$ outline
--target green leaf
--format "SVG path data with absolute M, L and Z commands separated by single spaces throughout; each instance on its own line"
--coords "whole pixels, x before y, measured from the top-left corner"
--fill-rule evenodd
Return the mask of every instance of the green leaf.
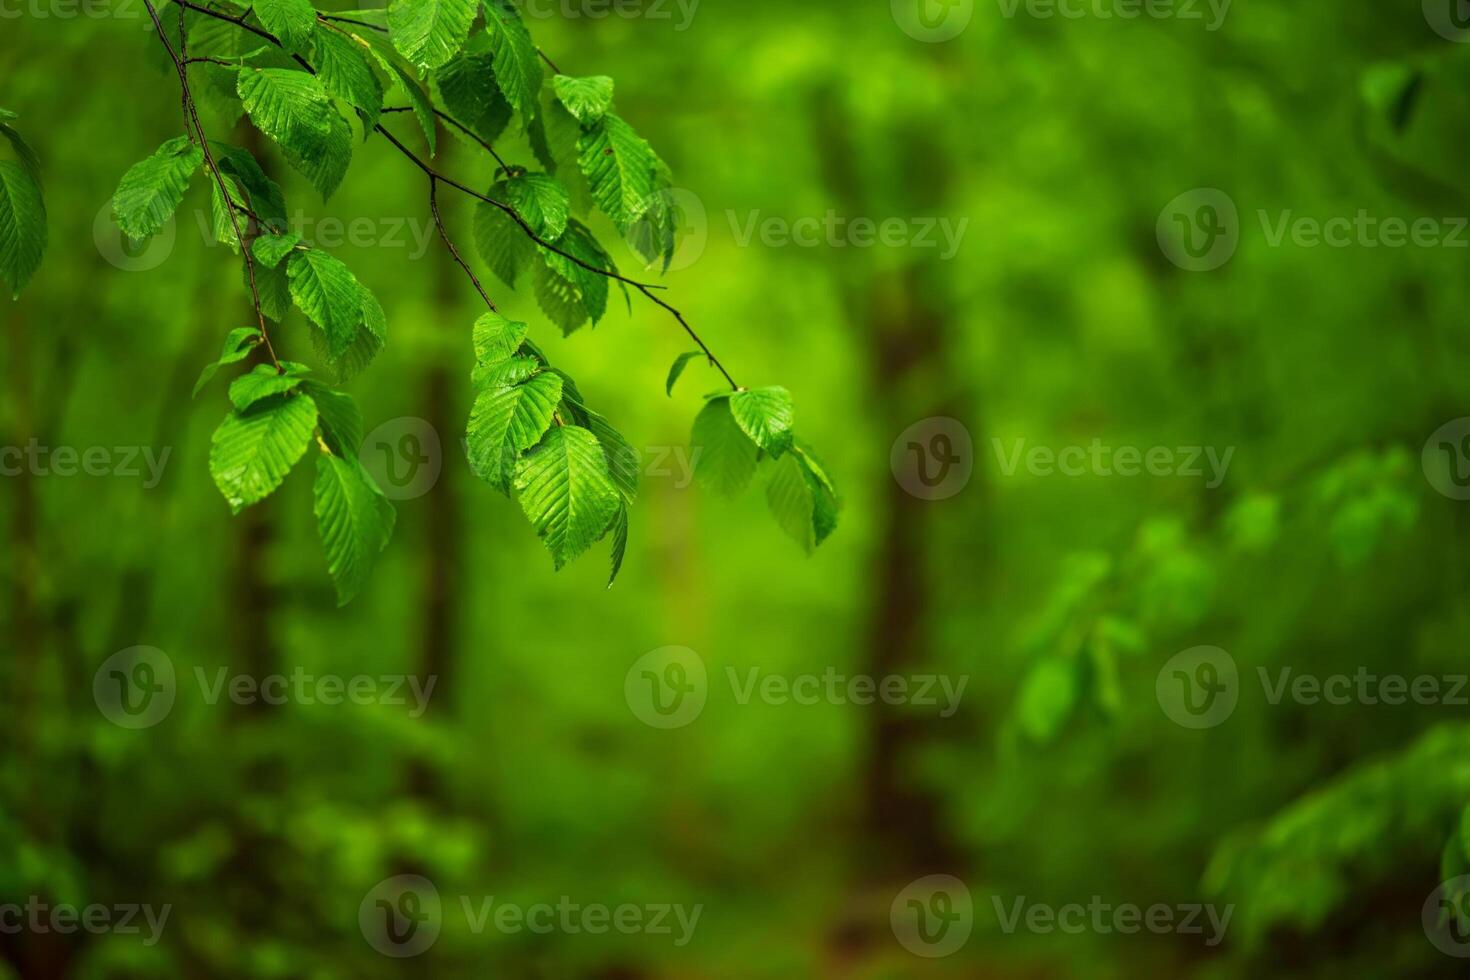
M 793 435 L 794 407 L 789 391 L 780 387 L 769 387 L 733 393 L 729 398 L 731 412 L 741 428 L 757 446 L 774 457 L 779 457 L 790 447 Z
M 702 351 L 691 351 L 679 355 L 671 366 L 666 383 L 666 393 L 670 398 L 675 385 L 681 376 L 688 363 L 694 359 L 704 356 Z
M 40 186 L 25 166 L 14 161 L 0 161 L 0 273 L 9 285 L 13 296 L 16 298 L 39 266 L 45 251 L 48 237 L 45 206 Z
M 328 94 L 319 77 L 300 70 L 276 68 L 241 70 L 237 84 L 238 93 L 255 126 L 282 146 L 305 152 L 331 134 L 333 109 Z
M 314 495 L 314 509 L 330 575 L 335 583 L 340 605 L 345 605 L 358 595 L 369 578 L 374 562 L 391 538 L 396 518 L 394 509 L 358 460 L 323 454 L 318 459 Z
M 520 461 L 516 468 L 515 482 L 523 511 L 550 552 L 558 569 L 586 550 L 609 530 L 613 519 L 622 504 L 618 490 L 609 473 L 601 445 L 591 431 L 575 426 L 553 426 L 538 447 Z
M 1077 672 L 1071 662 L 1052 657 L 1042 660 L 1032 670 L 1024 682 L 1017 704 L 1017 719 L 1024 734 L 1036 742 L 1048 742 L 1069 718 L 1078 699 Z
M 387 334 L 387 324 L 382 308 L 371 291 L 359 282 L 358 287 L 362 322 L 350 346 L 340 357 L 332 358 L 323 333 L 314 333 L 313 337 L 323 355 L 329 359 L 330 365 L 338 381 L 346 381 L 361 373 L 372 362 L 385 346 Z
M 231 330 L 224 342 L 220 356 L 217 360 L 204 368 L 192 391 L 192 397 L 196 397 L 206 384 L 211 380 L 221 367 L 243 361 L 263 340 L 258 328 L 243 327 Z
M 351 129 L 331 104 L 331 100 L 320 79 L 304 71 L 272 68 L 243 70 L 239 73 L 238 92 L 253 124 L 281 146 L 292 165 L 310 179 L 324 199 L 328 199 L 339 185 L 351 160 Z
M 328 253 L 317 249 L 292 252 L 288 265 L 291 294 L 296 304 L 322 331 L 326 339 L 328 355 L 334 359 L 342 357 L 353 343 L 364 317 L 361 294 L 357 280 L 346 266 Z
M 637 449 L 602 416 L 582 406 L 587 428 L 595 435 L 603 449 L 613 481 L 617 487 L 625 505 L 633 503 L 637 494 L 638 480 L 641 468 L 641 459 Z
M 522 228 L 500 209 L 482 201 L 477 204 L 474 214 L 473 235 L 477 251 L 481 258 L 497 277 L 509 287 L 514 288 L 521 269 L 534 259 L 536 246 L 526 237 Z M 491 187 L 490 196 L 500 200 L 504 198 L 504 182 Z
M 26 169 L 39 188 L 44 189 L 39 158 L 34 151 L 17 130 L 6 122 L 0 122 L 0 135 L 4 135 L 11 145 L 21 163 Z M 13 120 L 19 117 L 13 113 L 6 113 L 1 119 Z
M 512 206 L 540 238 L 555 243 L 567 229 L 571 203 L 568 191 L 556 178 L 545 174 L 524 174 L 505 181 L 499 186 L 503 197 L 499 198 Z
M 381 82 L 369 63 L 370 48 L 364 42 L 355 39 L 330 26 L 323 24 L 317 26 L 313 61 L 324 89 L 329 95 L 344 100 L 362 113 L 364 130 L 371 130 L 379 119 L 384 100 L 384 92 Z
M 388 24 L 393 44 L 402 55 L 423 70 L 437 69 L 451 60 L 464 45 L 476 13 L 476 0 L 393 0 L 388 9 Z
M 539 248 L 546 269 L 538 269 L 533 285 L 536 297 L 544 312 L 568 335 L 589 319 L 595 324 L 605 314 L 609 279 L 562 255 L 545 248 Z M 557 249 L 596 268 L 611 269 L 612 262 L 583 224 L 572 220 L 564 234 L 554 242 Z
M 523 452 L 536 444 L 552 425 L 553 415 L 562 395 L 562 379 L 554 373 L 541 373 L 520 384 L 509 386 L 489 384 L 479 389 L 468 425 L 467 432 L 470 466 L 477 475 L 504 493 L 508 493 L 517 462 Z
M 836 528 L 838 508 L 836 499 L 824 474 L 820 478 L 803 452 L 798 451 L 787 454 L 775 463 L 766 484 L 766 494 L 768 505 L 779 526 L 810 555 Z
M 260 235 L 252 244 L 252 252 L 259 265 L 269 268 L 277 267 L 286 257 L 292 253 L 301 242 L 300 236 L 292 233 L 281 235 Z
M 125 173 L 113 197 L 113 213 L 118 226 L 134 241 L 145 239 L 157 233 L 172 217 L 182 200 L 191 177 L 203 162 L 203 151 L 184 137 L 177 137 L 166 142 L 151 156 L 136 164 Z
M 628 512 L 626 506 L 621 506 L 614 518 L 612 529 L 614 537 L 611 555 L 611 566 L 608 587 L 610 589 L 618 576 L 622 567 L 625 556 L 629 529 Z
M 614 81 L 608 76 L 593 76 L 581 78 L 556 74 L 553 79 L 553 88 L 560 103 L 583 125 L 592 125 L 600 121 L 611 108 L 614 88 Z
M 493 363 L 510 359 L 519 351 L 530 329 L 526 323 L 511 320 L 496 312 L 487 312 L 479 317 L 474 324 L 472 338 L 477 363 Z
M 691 440 L 695 463 L 695 477 L 703 487 L 726 496 L 737 496 L 748 487 L 755 473 L 758 457 L 758 448 L 738 425 L 731 412 L 728 397 L 709 400 L 695 419 Z
M 285 199 L 280 187 L 266 175 L 252 154 L 241 148 L 210 141 L 212 152 L 222 173 L 236 178 L 249 194 L 251 208 L 278 231 L 284 232 L 287 224 Z
M 227 175 L 222 175 L 222 181 L 211 181 L 211 207 L 214 239 L 238 253 L 240 249 L 239 241 L 235 230 L 238 217 L 232 214 L 232 208 L 226 201 L 220 187 L 222 182 L 228 192 L 230 201 L 238 207 L 248 207 L 248 199 L 243 188 L 235 178 Z
M 430 96 L 413 76 L 394 61 L 380 56 L 380 60 L 396 78 L 408 99 L 411 109 L 425 136 L 430 156 L 436 155 L 437 149 L 437 121 Z
M 477 363 L 472 372 L 472 384 L 476 390 L 492 385 L 507 386 L 519 384 L 540 372 L 543 365 L 533 357 L 515 357 L 507 360 Z
M 357 458 L 363 438 L 363 419 L 355 401 L 349 394 L 332 389 L 317 381 L 307 379 L 301 382 L 301 391 L 310 396 L 317 406 L 319 426 L 324 440 L 335 455 L 347 458 Z
M 434 77 L 441 103 L 447 112 L 481 139 L 492 143 L 500 137 L 514 114 L 514 109 L 505 98 L 496 82 L 488 36 L 482 33 L 474 36 L 466 49 L 436 72 Z
M 311 143 L 303 149 L 292 146 L 284 146 L 284 154 L 293 167 L 307 178 L 325 201 L 329 200 L 340 186 L 350 166 L 352 158 L 352 133 L 350 124 L 333 108 L 329 115 L 329 131 L 326 136 Z
M 598 124 L 584 132 L 579 141 L 579 165 L 588 182 L 596 205 L 610 218 L 621 233 L 625 233 L 649 206 L 656 188 L 654 178 L 655 157 L 651 148 L 629 125 L 616 115 L 608 113 Z
M 259 18 L 263 26 L 280 40 L 287 49 L 295 51 L 303 50 L 312 37 L 317 20 L 316 12 L 309 0 L 252 0 L 251 8 Z
M 538 52 L 528 30 L 510 0 L 483 0 L 487 34 L 490 38 L 496 82 L 509 103 L 528 121 L 535 116 L 538 103 L 538 94 L 543 78 Z
M 303 365 L 292 362 L 282 362 L 285 373 L 279 373 L 273 365 L 265 364 L 257 365 L 251 372 L 237 378 L 230 386 L 229 396 L 237 411 L 244 412 L 263 400 L 292 391 L 299 387 L 308 369 Z
M 317 407 L 308 396 L 297 394 L 265 400 L 245 412 L 232 412 L 214 433 L 210 455 L 210 470 L 216 484 L 235 513 L 263 499 L 277 488 L 308 447 L 317 418 Z

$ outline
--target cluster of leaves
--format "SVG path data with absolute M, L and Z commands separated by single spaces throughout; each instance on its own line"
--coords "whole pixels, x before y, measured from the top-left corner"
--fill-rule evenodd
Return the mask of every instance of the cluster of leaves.
M 1419 515 L 1413 485 L 1413 464 L 1405 448 L 1396 445 L 1380 450 L 1358 449 L 1335 460 L 1284 494 L 1259 490 L 1242 494 L 1223 514 L 1218 525 L 1192 531 L 1177 517 L 1160 517 L 1145 522 L 1129 550 L 1118 556 L 1100 552 L 1075 553 L 1059 571 L 1054 587 L 1024 635 L 1022 645 L 1033 662 L 1017 696 L 1009 734 L 1037 745 L 1052 741 L 1070 721 L 1088 711 L 1110 718 L 1121 709 L 1124 660 L 1157 647 L 1201 623 L 1214 610 L 1221 565 L 1232 557 L 1248 566 L 1273 559 L 1284 517 L 1311 518 L 1313 534 L 1323 539 L 1343 568 L 1358 566 L 1416 525 Z
M 1246 942 L 1259 942 L 1273 925 L 1287 923 L 1311 930 L 1354 896 L 1354 882 L 1360 876 L 1388 876 L 1408 857 L 1426 857 L 1426 842 L 1448 838 L 1441 856 L 1441 881 L 1448 882 L 1470 873 L 1470 811 L 1463 810 L 1470 793 L 1470 770 L 1462 763 L 1470 746 L 1470 729 L 1461 723 L 1435 727 L 1403 753 L 1360 765 L 1328 785 L 1295 802 L 1259 828 L 1231 837 L 1216 851 L 1205 877 L 1206 888 L 1237 900 Z M 1447 896 L 1457 910 L 1463 910 L 1462 893 Z
M 189 67 L 201 95 L 230 118 L 247 117 L 326 200 L 339 187 L 352 161 L 354 114 L 364 140 L 379 130 L 391 94 L 400 90 L 422 131 L 429 158 L 437 154 L 440 119 L 485 149 L 518 122 L 541 170 L 503 163 L 477 208 L 473 231 L 480 257 L 508 287 L 527 275 L 539 307 L 567 335 L 606 313 L 610 281 L 628 287 L 586 222 L 595 207 L 650 266 L 673 258 L 677 219 L 669 167 L 615 110 L 611 78 L 547 75 L 529 30 L 509 0 L 399 0 L 386 9 L 320 15 L 307 0 L 268 0 L 245 9 L 220 4 L 217 16 L 175 5 L 164 9 L 162 35 L 188 37 Z M 381 306 L 343 263 L 288 231 L 284 195 L 250 153 L 195 132 L 169 141 L 125 174 L 113 202 L 117 224 L 134 240 L 157 234 L 177 210 L 195 172 L 209 171 L 215 235 L 244 256 L 262 316 L 260 329 L 238 328 L 199 382 L 263 349 L 271 358 L 230 385 L 231 412 L 215 433 L 211 466 L 216 484 L 236 512 L 272 494 L 314 441 L 320 450 L 315 508 L 329 565 L 343 603 L 355 596 L 393 527 L 392 510 L 356 459 L 362 424 L 352 399 L 294 362 L 277 361 L 263 320 L 282 321 L 294 305 L 311 322 L 314 344 L 337 385 L 360 373 L 384 346 L 387 326 Z M 513 492 L 559 568 L 613 532 L 613 576 L 621 565 L 638 467 L 631 445 L 585 403 L 572 380 L 527 339 L 528 328 L 491 311 L 475 325 L 474 407 L 467 430 L 474 472 L 505 494 Z M 702 482 L 726 493 L 745 489 L 761 457 L 776 461 L 766 491 L 778 522 L 809 550 L 825 539 L 836 525 L 837 499 L 831 479 L 792 433 L 793 405 L 783 388 L 712 395 L 694 427 Z M 670 374 L 670 388 L 690 358 L 685 356 Z
M 12 124 L 18 115 L 0 107 L 0 134 L 10 146 L 14 159 L 0 159 L 0 277 L 8 283 L 13 296 L 17 296 L 40 265 L 47 243 L 47 223 L 39 161 L 33 151 Z

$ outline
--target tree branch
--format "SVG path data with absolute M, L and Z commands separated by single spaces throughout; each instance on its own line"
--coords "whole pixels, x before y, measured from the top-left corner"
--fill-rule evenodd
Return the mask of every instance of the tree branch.
M 269 336 L 264 317 L 256 275 L 254 260 L 250 245 L 241 228 L 234 206 L 234 200 L 209 146 L 209 141 L 202 127 L 190 85 L 186 63 L 174 49 L 151 0 L 143 0 L 159 38 L 176 69 L 180 83 L 187 125 L 192 123 L 191 139 L 197 137 L 206 166 L 225 202 L 231 205 L 227 210 L 236 239 L 244 256 L 253 302 L 262 339 L 267 353 L 279 373 L 282 369 Z M 186 36 L 182 14 L 180 20 L 181 47 L 186 50 Z
M 437 190 L 437 184 L 442 183 L 466 195 L 500 210 L 512 219 L 529 239 L 539 246 L 594 274 L 617 281 L 636 290 L 656 305 L 669 312 L 699 348 L 710 364 L 720 372 L 732 389 L 739 390 L 739 385 L 678 309 L 654 293 L 667 287 L 653 283 L 647 283 L 624 276 L 614 268 L 609 269 L 594 265 L 559 248 L 541 237 L 513 206 L 485 195 L 437 171 L 406 146 L 379 122 L 373 129 L 382 135 L 403 155 L 431 180 L 431 193 Z M 245 22 L 249 11 L 235 18 L 189 0 L 174 0 L 180 7 L 232 23 L 279 47 L 285 48 L 273 34 Z M 291 56 L 308 73 L 315 75 L 317 71 L 298 53 Z M 542 53 L 542 58 L 557 71 L 556 66 Z M 466 132 L 470 131 L 455 120 L 454 125 Z M 456 260 L 469 271 L 462 259 L 456 253 Z M 451 118 L 435 109 L 437 115 L 447 120 Z M 377 31 L 376 25 L 364 25 Z M 327 15 L 319 15 L 326 19 L 334 19 Z

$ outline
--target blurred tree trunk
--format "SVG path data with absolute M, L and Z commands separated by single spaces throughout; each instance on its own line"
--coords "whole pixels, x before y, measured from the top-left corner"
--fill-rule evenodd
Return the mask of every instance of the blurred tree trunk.
M 917 258 L 884 269 L 863 250 L 849 249 L 840 254 L 838 290 L 847 318 L 867 347 L 871 407 L 880 433 L 895 437 L 914 422 L 936 415 L 959 414 L 943 403 L 953 385 L 945 379 L 949 322 L 943 279 Z M 879 701 L 861 715 L 869 721 L 861 780 L 863 828 L 889 872 L 907 876 L 951 866 L 953 855 L 942 828 L 936 796 L 919 785 L 909 770 L 915 750 L 929 734 L 936 720 Z M 915 665 L 932 662 L 926 625 L 932 614 L 930 604 L 927 502 L 913 496 L 887 471 L 886 453 L 883 472 L 872 476 L 883 486 L 877 523 L 880 530 L 870 586 L 872 617 L 860 672 L 877 678 L 911 671 Z M 854 127 L 861 124 L 846 107 L 842 90 L 830 88 L 816 92 L 812 106 L 817 155 L 835 208 L 848 219 L 940 215 L 948 184 L 948 160 L 930 131 L 919 120 L 891 127 L 883 144 L 901 159 L 886 171 L 909 177 L 908 184 L 873 193 L 859 169 Z M 897 201 L 910 210 L 897 215 L 884 211 Z
M 426 686 L 433 678 L 434 689 L 423 717 L 432 723 L 448 716 L 447 706 L 441 703 L 457 677 L 455 657 L 460 633 L 458 619 L 464 526 L 450 476 L 451 463 L 457 463 L 463 424 L 454 394 L 463 380 L 461 373 L 451 370 L 452 356 L 448 352 L 467 347 L 462 324 L 463 297 L 469 285 L 458 266 L 441 250 L 433 260 L 436 303 L 443 329 L 449 333 L 443 344 L 434 344 L 419 384 L 426 420 L 439 438 L 441 461 L 440 475 L 424 497 L 414 502 L 426 521 L 422 558 L 423 566 L 421 610 L 423 615 L 418 661 L 413 670 Z M 408 775 L 409 792 L 426 799 L 443 800 L 447 793 L 441 777 L 429 761 L 419 757 L 411 763 Z M 451 138 L 441 148 L 439 166 L 449 166 L 456 146 Z

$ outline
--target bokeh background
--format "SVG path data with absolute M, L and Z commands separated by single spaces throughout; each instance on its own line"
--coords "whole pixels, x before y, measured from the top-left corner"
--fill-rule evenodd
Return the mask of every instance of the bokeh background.
M 260 151 L 304 220 L 371 218 L 370 241 L 334 248 L 385 305 L 390 345 L 353 387 L 386 466 L 408 433 L 441 446 L 399 507 L 397 532 L 363 596 L 337 609 L 300 472 L 269 502 L 233 519 L 207 474 L 209 435 L 227 409 L 221 384 L 189 398 L 198 370 L 250 313 L 234 256 L 206 236 L 209 199 L 196 179 L 169 244 L 127 248 L 104 213 L 123 170 L 180 131 L 178 93 L 136 0 L 87 7 L 26 0 L 0 7 L 0 98 L 43 159 L 52 234 L 46 264 L 19 301 L 3 303 L 3 444 L 168 450 L 161 478 L 26 473 L 0 481 L 6 602 L 0 613 L 0 903 L 171 907 L 160 936 L 28 928 L 0 931 L 0 974 L 21 977 L 1027 977 L 1447 976 L 1460 966 L 1424 913 L 1442 879 L 1470 869 L 1458 836 L 1470 789 L 1470 730 L 1463 705 L 1268 698 L 1281 673 L 1450 678 L 1465 673 L 1467 505 L 1455 497 L 1469 426 L 1435 432 L 1470 412 L 1466 338 L 1470 35 L 1448 2 L 1180 4 L 1128 19 L 1123 1 L 1066 8 L 991 0 L 918 7 L 878 1 L 632 3 L 630 18 L 559 0 L 527 8 L 538 41 L 567 73 L 614 75 L 619 106 L 695 197 L 670 295 L 744 384 L 784 384 L 844 493 L 841 529 L 809 559 L 775 527 L 758 492 L 727 503 L 688 482 L 688 428 L 713 375 L 696 363 L 670 400 L 663 376 L 688 342 L 664 313 L 642 300 L 563 341 L 524 291 L 491 290 L 649 459 L 623 576 L 611 591 L 596 553 L 558 574 L 515 506 L 473 478 L 460 451 L 478 299 L 429 232 L 425 180 L 377 137 L 362 145 L 343 189 L 325 206 L 270 147 Z M 728 676 L 933 676 L 967 684 L 948 718 L 930 705 L 740 702 Z M 222 669 L 230 676 L 435 677 L 427 711 L 402 705 L 242 704 L 205 696 Z M 701 907 L 694 933 L 476 930 L 462 908 L 463 904 Z M 1028 447 L 1209 447 L 1232 454 L 1222 480 L 1006 466 L 1020 440 Z M 965 222 L 957 249 L 741 241 L 752 220 L 821 218 Z M 173 709 L 153 727 L 128 730 L 99 711 L 92 680 L 108 657 L 141 644 L 166 653 L 178 679 Z M 1230 908 L 1225 931 L 1004 928 L 1011 908 L 1094 903 Z M 400 874 L 431 880 L 442 902 L 434 944 L 412 960 L 382 955 L 358 917 L 376 887 Z M 640 657 L 670 645 L 689 649 L 706 669 L 704 710 L 681 728 L 645 724 L 625 682 Z M 1236 666 L 1234 711 L 1203 729 L 1176 723 L 1170 658 L 1214 646 Z M 913 492 L 905 430 L 953 418 L 971 446 L 957 493 L 933 501 Z M 956 909 L 957 949 L 913 940 L 909 887 L 935 912 Z M 1327 244 L 1274 229 L 1362 213 L 1380 224 Z M 443 133 L 440 168 L 487 186 L 494 163 Z M 1188 252 L 1176 214 L 1225 229 L 1225 259 Z M 1387 219 L 1434 219 L 1423 242 L 1384 241 Z M 471 240 L 469 201 L 446 197 L 446 219 L 463 246 Z M 299 319 L 276 332 L 299 359 L 314 359 Z M 923 892 L 931 874 L 960 881 L 950 906 Z M 212 110 L 213 137 L 244 140 Z

